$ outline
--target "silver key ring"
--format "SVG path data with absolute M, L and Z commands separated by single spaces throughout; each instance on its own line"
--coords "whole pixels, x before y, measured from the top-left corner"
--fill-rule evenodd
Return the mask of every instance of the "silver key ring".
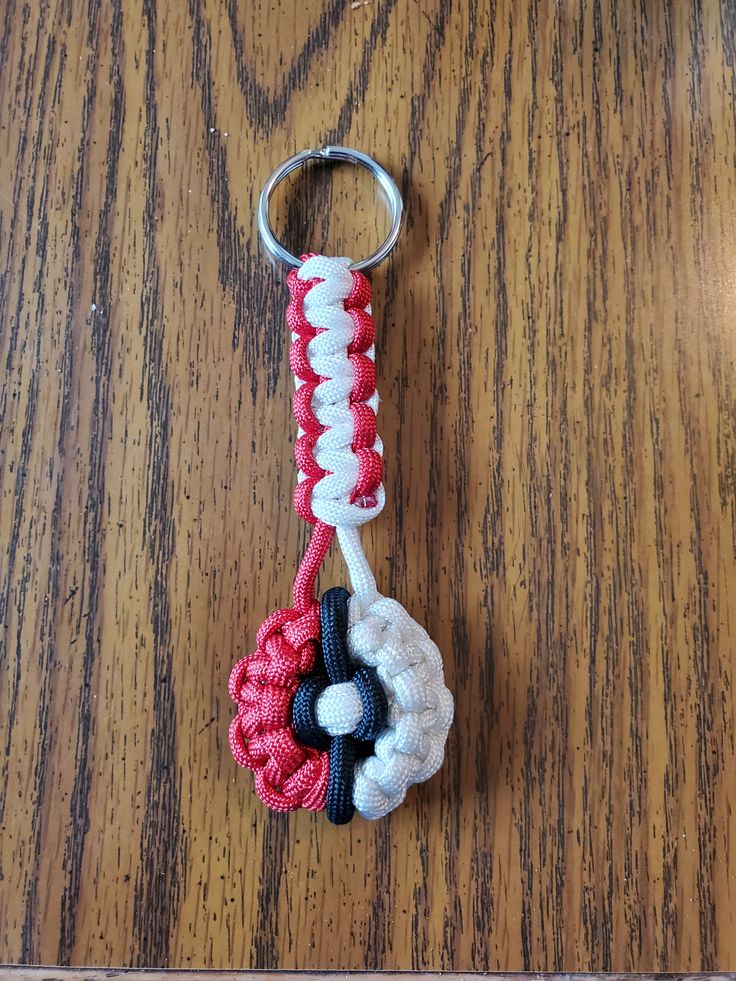
M 303 264 L 301 260 L 284 248 L 275 236 L 270 223 L 269 212 L 270 199 L 274 191 L 286 176 L 310 160 L 331 161 L 342 161 L 361 166 L 368 170 L 376 179 L 388 198 L 392 222 L 389 234 L 381 246 L 367 257 L 352 264 L 352 268 L 357 271 L 372 269 L 387 256 L 395 245 L 400 231 L 403 209 L 403 203 L 398 187 L 387 171 L 368 155 L 350 148 L 329 146 L 321 149 L 303 151 L 289 158 L 274 170 L 267 180 L 260 194 L 258 209 L 258 223 L 260 234 L 267 249 L 274 257 L 291 266 L 299 267 Z

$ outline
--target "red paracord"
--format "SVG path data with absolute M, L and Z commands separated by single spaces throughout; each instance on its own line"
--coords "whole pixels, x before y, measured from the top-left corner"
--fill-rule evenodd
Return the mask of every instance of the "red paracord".
M 291 727 L 289 709 L 300 678 L 312 670 L 315 658 L 315 644 L 319 637 L 319 606 L 314 594 L 316 575 L 334 537 L 334 529 L 318 522 L 294 581 L 294 607 L 273 612 L 263 623 L 257 635 L 257 652 L 241 659 L 233 668 L 229 682 L 229 693 L 238 706 L 238 714 L 232 721 L 229 732 L 230 747 L 237 763 L 254 771 L 256 789 L 262 801 L 274 810 L 289 811 L 300 807 L 315 810 L 324 809 L 328 776 L 328 755 L 296 742 Z
M 239 660 L 230 674 L 229 691 L 239 710 L 229 729 L 229 742 L 236 762 L 254 771 L 257 794 L 266 805 L 282 812 L 302 807 L 314 810 L 324 809 L 329 775 L 329 754 L 303 744 L 295 738 L 290 717 L 291 704 L 300 679 L 313 669 L 319 636 L 319 605 L 315 597 L 315 578 L 334 536 L 334 528 L 315 518 L 310 504 L 313 487 L 327 473 L 318 466 L 312 454 L 317 438 L 325 431 L 312 412 L 311 401 L 315 388 L 323 379 L 313 372 L 307 356 L 307 345 L 317 332 L 304 315 L 303 298 L 320 279 L 300 280 L 295 269 L 286 278 L 292 298 L 287 311 L 287 323 L 296 337 L 289 352 L 293 374 L 303 382 L 293 397 L 294 413 L 302 433 L 296 443 L 295 456 L 300 470 L 306 475 L 296 489 L 294 504 L 301 517 L 314 525 L 313 534 L 294 581 L 294 607 L 273 612 L 262 625 L 257 636 L 257 651 Z M 370 285 L 363 275 L 353 272 L 354 289 L 344 304 L 355 325 L 355 336 L 347 352 L 356 374 L 349 405 L 354 418 L 353 448 L 359 461 L 359 472 L 352 503 L 372 507 L 382 476 L 382 457 L 373 449 L 376 438 L 375 414 L 365 402 L 375 390 L 375 369 L 372 359 L 365 354 L 374 342 L 373 320 L 364 309 L 370 301 Z

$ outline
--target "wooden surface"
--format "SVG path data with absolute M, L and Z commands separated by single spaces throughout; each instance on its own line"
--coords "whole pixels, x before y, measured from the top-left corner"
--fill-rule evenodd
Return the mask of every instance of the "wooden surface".
M 33 967 L 0 965 L 0 977 L 7 977 L 9 981 L 113 981 L 118 978 L 122 981 L 302 981 L 304 972 L 279 972 L 149 969 L 97 969 L 66 967 Z M 538 981 L 597 981 L 610 976 L 597 974 L 544 974 L 526 975 L 493 973 L 493 981 L 524 981 L 528 978 Z M 651 981 L 655 979 L 676 978 L 680 981 L 717 981 L 725 975 L 716 973 L 667 975 L 657 974 L 617 974 L 617 981 Z M 412 972 L 411 981 L 465 981 L 469 973 L 444 973 Z M 406 972 L 362 972 L 357 975 L 358 981 L 406 981 Z M 317 981 L 345 981 L 346 972 L 310 972 L 310 977 Z M 470 981 L 475 981 L 479 976 L 472 973 Z M 355 979 L 355 971 L 348 976 Z
M 107 968 L 40 967 L 6 966 L 0 965 L 0 971 L 11 981 L 113 981 L 118 978 L 122 981 L 300 981 L 305 975 L 299 971 L 203 971 L 142 968 L 111 969 Z M 592 974 L 494 974 L 493 981 L 599 981 L 608 975 Z M 617 978 L 635 981 L 654 981 L 658 979 L 675 977 L 680 981 L 715 981 L 724 974 L 618 974 Z M 465 981 L 469 974 L 415 971 L 410 981 Z M 359 981 L 406 981 L 406 972 L 372 971 L 358 974 Z M 314 981 L 350 981 L 355 978 L 355 972 L 309 972 Z M 471 974 L 470 981 L 476 981 L 479 975 Z
M 436 0 L 305 0 L 299 3 L 6 1 L 0 32 L 0 417 L 0 738 L 0 961 L 187 967 L 592 970 L 715 970 L 736 964 L 736 758 L 733 685 L 736 662 L 736 14 L 731 4 Z M 320 815 L 267 815 L 229 754 L 227 674 L 268 612 L 284 603 L 306 531 L 289 507 L 294 478 L 283 273 L 263 259 L 254 224 L 256 196 L 269 170 L 291 152 L 330 141 L 370 151 L 396 175 L 407 201 L 407 223 L 396 252 L 373 276 L 388 502 L 365 538 L 381 586 L 424 622 L 443 651 L 458 711 L 443 772 L 386 821 L 334 829 Z M 367 176 L 341 170 L 296 179 L 277 202 L 275 222 L 292 246 L 359 253 L 377 242 L 386 218 Z M 340 559 L 331 559 L 321 584 L 342 582 Z

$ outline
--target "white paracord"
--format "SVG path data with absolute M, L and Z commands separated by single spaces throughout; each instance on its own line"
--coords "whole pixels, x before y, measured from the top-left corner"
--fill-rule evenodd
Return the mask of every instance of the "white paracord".
M 379 514 L 385 503 L 384 487 L 378 487 L 375 505 L 367 507 L 351 502 L 358 476 L 358 464 L 353 448 L 353 417 L 348 404 L 354 381 L 354 371 L 347 352 L 356 328 L 343 303 L 354 289 L 349 259 L 318 256 L 307 259 L 298 271 L 299 279 L 323 279 L 304 296 L 303 311 L 310 325 L 322 331 L 307 344 L 307 356 L 314 372 L 327 380 L 317 385 L 311 400 L 312 412 L 326 431 L 317 438 L 313 452 L 316 463 L 328 473 L 312 489 L 311 508 L 316 517 L 335 527 L 354 591 L 349 603 L 348 649 L 355 663 L 374 668 L 386 694 L 389 709 L 388 724 L 375 741 L 374 755 L 356 762 L 352 802 L 364 818 L 375 819 L 386 815 L 402 802 L 410 786 L 428 779 L 440 767 L 453 714 L 453 697 L 445 686 L 440 652 L 425 630 L 394 600 L 380 595 L 360 541 L 359 526 Z M 331 733 L 353 732 L 363 714 L 353 683 L 330 686 L 316 701 L 317 720 Z M 375 392 L 367 402 L 376 413 L 379 399 Z M 383 445 L 377 436 L 373 449 L 382 455 Z M 374 358 L 373 347 L 367 355 Z

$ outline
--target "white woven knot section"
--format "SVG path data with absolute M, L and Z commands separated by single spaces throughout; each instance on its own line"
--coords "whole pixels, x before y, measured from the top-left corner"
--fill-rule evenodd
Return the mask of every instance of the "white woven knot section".
M 375 506 L 366 507 L 351 503 L 359 473 L 358 460 L 352 448 L 354 436 L 354 419 L 349 407 L 354 381 L 354 369 L 348 357 L 347 348 L 354 338 L 355 324 L 343 305 L 353 288 L 350 259 L 315 256 L 306 260 L 298 271 L 298 278 L 305 280 L 319 278 L 325 280 L 310 289 L 304 298 L 303 307 L 305 318 L 313 327 L 322 331 L 307 344 L 307 357 L 315 373 L 326 379 L 316 387 L 311 402 L 312 411 L 321 425 L 328 428 L 317 438 L 313 453 L 314 461 L 328 474 L 315 484 L 312 492 L 311 505 L 315 517 L 332 526 L 356 527 L 370 520 L 380 513 L 385 503 L 385 492 L 382 484 L 377 488 Z M 378 395 L 375 391 L 367 403 L 376 414 L 378 407 Z M 372 449 L 383 455 L 383 444 L 378 436 Z M 374 361 L 375 351 L 372 347 L 365 354 Z M 300 471 L 299 481 L 307 476 Z
M 315 709 L 316 719 L 320 727 L 332 736 L 352 734 L 359 725 L 363 717 L 363 705 L 358 689 L 353 681 L 330 685 L 316 699 Z
M 396 600 L 380 596 L 365 607 L 357 593 L 349 602 L 348 648 L 352 659 L 362 665 L 374 667 L 387 696 L 389 711 L 387 726 L 375 741 L 374 756 L 358 761 L 355 770 L 353 801 L 357 810 L 365 818 L 376 819 L 384 816 L 401 803 L 411 785 L 425 781 L 435 773 L 442 764 L 446 739 L 453 716 L 453 697 L 445 685 L 440 651 L 426 632 Z

